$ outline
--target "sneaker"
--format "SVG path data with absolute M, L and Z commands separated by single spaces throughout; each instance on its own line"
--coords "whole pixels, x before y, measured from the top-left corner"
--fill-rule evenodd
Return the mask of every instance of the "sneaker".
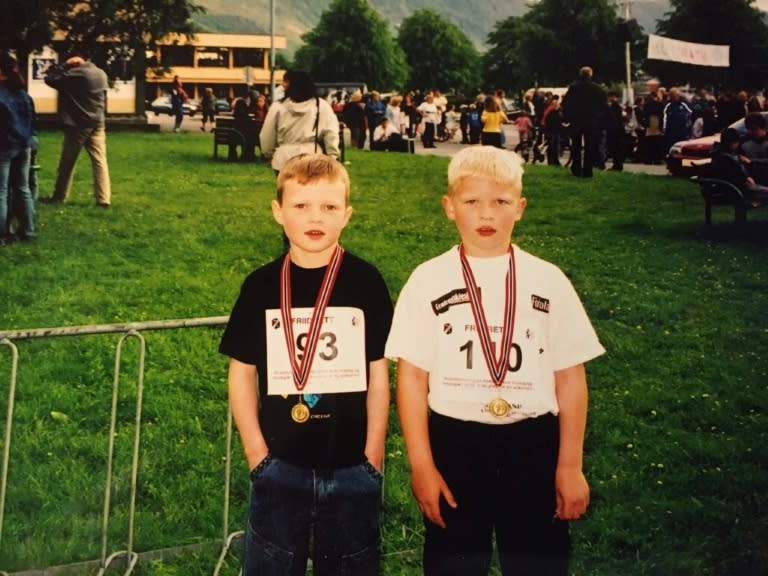
M 59 204 L 64 202 L 64 200 L 60 198 L 54 196 L 51 196 L 47 197 L 43 197 L 39 199 L 40 202 L 44 204 Z
M 111 204 L 110 203 L 102 202 L 97 202 L 96 206 L 102 208 L 110 208 Z

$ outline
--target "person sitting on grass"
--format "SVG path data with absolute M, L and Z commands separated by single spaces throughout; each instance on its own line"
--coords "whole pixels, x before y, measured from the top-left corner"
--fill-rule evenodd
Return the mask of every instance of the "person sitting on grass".
M 387 117 L 383 117 L 379 125 L 374 129 L 373 138 L 373 150 L 384 151 L 390 150 L 399 151 L 403 149 L 403 140 L 401 135 L 397 129 Z

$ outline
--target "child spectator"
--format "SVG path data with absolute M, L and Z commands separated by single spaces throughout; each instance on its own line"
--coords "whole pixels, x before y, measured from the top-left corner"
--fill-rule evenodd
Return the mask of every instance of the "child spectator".
M 338 240 L 351 215 L 349 178 L 344 165 L 325 155 L 299 155 L 283 164 L 277 180 L 277 198 L 272 203 L 273 215 L 291 242 L 288 253 L 252 272 L 245 280 L 219 347 L 229 357 L 229 402 L 244 448 L 252 482 L 249 520 L 245 537 L 244 576 L 263 574 L 284 575 L 305 574 L 310 548 L 315 573 L 366 576 L 380 573 L 379 526 L 384 448 L 389 409 L 389 379 L 384 347 L 391 320 L 392 305 L 387 288 L 377 268 L 340 248 Z
M 529 148 L 531 144 L 531 136 L 533 128 L 533 124 L 530 116 L 527 111 L 523 110 L 513 122 L 519 134 L 519 143 L 515 148 L 515 152 L 519 152 L 527 162 L 529 155 Z
M 425 522 L 424 573 L 431 576 L 488 574 L 494 529 L 503 574 L 566 575 L 569 545 L 568 522 L 584 515 L 589 502 L 589 488 L 582 470 L 582 453 L 587 411 L 587 389 L 584 362 L 605 352 L 570 281 L 559 269 L 511 244 L 511 235 L 527 204 L 522 194 L 522 166 L 517 155 L 489 146 L 466 148 L 454 156 L 448 168 L 448 191 L 442 202 L 447 217 L 456 223 L 461 244 L 417 267 L 401 290 L 385 354 L 397 360 L 397 403 L 412 476 L 412 488 Z
M 489 96 L 484 100 L 484 108 L 481 116 L 481 120 L 483 125 L 481 136 L 481 141 L 483 145 L 489 145 L 503 148 L 502 143 L 502 134 L 503 124 L 508 121 L 506 115 L 501 108 L 497 97 Z
M 478 107 L 478 103 L 472 103 L 469 107 L 469 120 L 470 144 L 476 144 L 480 142 L 480 137 L 483 125 L 481 118 L 482 111 Z
M 459 129 L 459 123 L 461 116 L 459 112 L 455 108 L 455 104 L 448 104 L 445 114 L 445 125 L 446 139 L 449 141 L 455 141 L 457 133 Z
M 460 106 L 460 120 L 459 120 L 461 135 L 461 144 L 469 144 L 470 142 L 469 136 L 470 128 L 470 109 L 468 105 L 465 104 Z

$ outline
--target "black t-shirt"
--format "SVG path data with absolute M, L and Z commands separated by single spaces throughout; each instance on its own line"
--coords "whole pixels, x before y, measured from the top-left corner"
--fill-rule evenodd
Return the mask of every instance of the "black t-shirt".
M 256 365 L 259 384 L 259 419 L 262 432 L 271 453 L 296 465 L 315 468 L 335 468 L 360 464 L 365 460 L 364 452 L 367 430 L 366 392 L 323 394 L 310 409 L 310 419 L 303 423 L 293 422 L 290 411 L 299 400 L 299 392 L 288 396 L 268 395 L 268 373 L 266 310 L 279 310 L 280 269 L 283 261 L 281 257 L 253 272 L 245 279 L 221 341 L 219 351 L 246 364 Z M 392 319 L 393 307 L 390 295 L 381 275 L 375 267 L 346 251 L 327 307 L 341 306 L 355 308 L 363 312 L 365 323 L 366 378 L 369 363 L 384 357 L 384 349 Z M 308 270 L 291 263 L 291 308 L 313 307 L 325 272 L 326 267 Z M 317 399 L 310 397 L 308 405 Z

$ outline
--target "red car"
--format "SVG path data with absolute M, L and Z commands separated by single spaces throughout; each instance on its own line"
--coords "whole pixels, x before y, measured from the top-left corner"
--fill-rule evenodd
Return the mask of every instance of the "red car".
M 720 133 L 714 135 L 677 142 L 671 146 L 666 159 L 669 172 L 675 175 L 688 177 L 701 174 L 711 160 L 711 153 L 715 144 L 720 141 Z M 743 118 L 728 126 L 735 129 L 743 136 L 747 132 Z M 768 112 L 762 112 L 763 116 L 768 120 Z

